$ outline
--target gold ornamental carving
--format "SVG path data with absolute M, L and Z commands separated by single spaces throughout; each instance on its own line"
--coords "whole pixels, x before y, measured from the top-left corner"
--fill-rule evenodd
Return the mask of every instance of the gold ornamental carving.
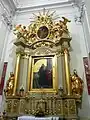
M 54 46 L 58 46 L 56 45 L 60 44 L 61 38 L 71 38 L 69 34 L 68 28 L 67 27 L 67 23 L 71 21 L 67 19 L 68 18 L 62 17 L 63 20 L 59 20 L 58 22 L 54 21 L 54 13 L 49 14 L 48 12 L 43 13 L 45 14 L 34 15 L 35 17 L 34 21 L 28 26 L 27 27 L 22 25 L 17 25 L 14 30 L 14 33 L 17 37 L 17 39 L 23 38 L 25 43 L 26 44 L 32 48 L 33 49 L 43 46 L 48 46 L 52 48 Z

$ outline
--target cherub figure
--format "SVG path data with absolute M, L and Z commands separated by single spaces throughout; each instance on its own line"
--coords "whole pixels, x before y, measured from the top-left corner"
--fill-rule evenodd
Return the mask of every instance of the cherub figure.
M 66 19 L 68 18 L 62 17 L 63 18 L 63 22 L 61 19 L 59 22 L 55 23 L 54 27 L 53 28 L 53 33 L 54 33 L 56 38 L 57 38 L 60 37 L 58 38 L 62 37 L 63 33 L 69 34 L 69 32 L 67 28 L 67 22 L 70 22 L 70 20 Z
M 67 32 L 68 32 L 67 23 L 67 22 L 71 22 L 71 21 L 64 17 L 62 17 L 63 19 L 62 24 L 63 22 L 62 26 L 63 30 Z
M 22 26 L 21 24 L 19 25 L 17 25 L 14 30 L 14 34 L 17 35 L 17 38 L 23 37 L 27 39 L 28 37 L 29 32 L 28 31 L 26 28 L 26 26 Z

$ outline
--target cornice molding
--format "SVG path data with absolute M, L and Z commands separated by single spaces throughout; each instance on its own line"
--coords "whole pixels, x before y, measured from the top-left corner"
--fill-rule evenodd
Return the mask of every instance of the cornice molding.
M 44 8 L 48 8 L 59 7 L 57 6 L 62 7 L 71 6 L 72 4 L 77 5 L 78 8 L 80 3 L 81 3 L 80 0 L 69 0 L 64 2 L 50 3 L 52 4 L 48 3 L 50 4 L 45 4 L 43 5 L 44 4 L 40 5 L 35 6 L 37 5 L 26 7 L 22 7 L 16 6 L 15 2 L 12 0 L 1 0 L 2 2 L 7 3 L 7 4 L 10 8 L 12 13 L 15 14 L 17 12 L 25 12 L 37 9 L 38 9 L 42 8 L 40 9 Z M 82 1 L 84 0 L 81 0 Z
M 18 7 L 16 11 L 16 13 L 23 13 L 21 12 L 25 13 L 24 12 L 32 11 L 35 10 L 33 11 L 38 10 L 40 10 L 44 8 L 48 9 L 53 8 L 62 7 L 60 8 L 64 7 L 68 7 L 73 5 L 74 4 L 73 0 L 69 0 L 71 1 L 63 2 L 61 4 L 61 2 L 49 4 L 41 5 L 30 7 L 26 7 L 20 8 Z
M 7 14 L 8 15 L 13 17 L 14 16 L 16 11 L 16 7 L 13 1 L 11 0 L 1 0 L 0 3 L 0 4 L 2 8 L 2 12 Z
M 8 6 L 10 7 L 13 12 L 14 15 L 16 10 L 17 9 L 15 4 L 14 4 L 13 0 L 3 0 L 8 2 Z
M 13 14 L 18 13 L 26 12 L 38 9 L 40 10 L 40 9 L 44 8 L 49 9 L 47 8 L 52 8 L 63 7 L 67 7 L 73 5 L 75 5 L 76 4 L 77 6 L 77 3 L 76 0 L 70 0 L 63 2 L 52 3 L 50 4 L 51 3 L 47 4 L 42 5 L 44 4 L 40 5 L 35 6 L 37 5 L 35 5 L 31 7 L 32 6 L 26 7 L 22 7 L 16 6 L 15 2 L 12 0 L 0 0 L 5 2 L 3 3 L 8 3 L 6 4 L 10 7 L 11 11 Z M 78 1 L 79 1 L 80 0 L 78 0 Z
M 8 14 L 3 13 L 2 16 L 2 20 L 7 26 L 11 31 L 12 28 L 12 17 L 7 15 Z
M 2 21 L 6 24 L 9 29 L 13 28 L 12 27 L 12 23 L 13 17 L 15 13 L 13 6 L 11 5 L 9 4 L 8 0 L 1 0 L 0 3 L 1 11 L 0 12 L 2 13 L 0 13 L 2 17 L 1 18 Z M 11 6 L 12 6 L 12 8 L 10 7 Z
M 78 6 L 79 10 L 79 16 L 76 16 L 75 18 L 75 22 L 80 23 L 82 23 L 85 12 L 85 8 L 86 8 L 84 0 L 82 0 Z

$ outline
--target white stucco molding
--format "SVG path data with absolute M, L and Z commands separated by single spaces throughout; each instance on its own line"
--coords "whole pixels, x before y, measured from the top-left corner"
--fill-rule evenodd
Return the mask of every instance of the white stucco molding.
M 4 22 L 8 27 L 9 28 L 11 29 L 12 25 L 12 23 L 13 17 L 15 13 L 14 6 L 11 5 L 12 7 L 11 9 L 10 5 L 12 3 L 9 3 L 9 0 L 1 0 L 0 3 L 0 14 L 1 18 L 0 21 Z
M 1 4 L 3 5 L 4 9 L 8 9 L 7 10 L 10 14 L 14 15 L 16 10 L 16 7 L 13 1 L 14 0 L 1 0 Z
M 74 4 L 73 0 L 69 0 L 71 1 L 64 2 L 60 2 L 48 4 L 46 2 L 46 4 L 34 6 L 30 7 L 31 6 L 27 7 L 19 8 L 20 7 L 17 8 L 16 13 L 24 13 L 33 11 L 42 10 L 43 8 L 50 9 L 58 8 L 59 7 L 60 8 L 72 6 Z

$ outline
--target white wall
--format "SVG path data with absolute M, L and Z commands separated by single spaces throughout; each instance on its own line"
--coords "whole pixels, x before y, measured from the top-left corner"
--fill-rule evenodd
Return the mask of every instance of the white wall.
M 83 20 L 82 18 L 83 28 L 84 32 L 86 40 L 85 39 L 86 42 L 88 53 L 90 52 L 90 0 L 81 0 L 84 1 L 83 12 Z
M 4 1 L 0 1 L 0 77 L 1 77 L 3 65 L 5 56 L 5 54 L 7 43 L 9 39 L 8 38 L 9 34 L 12 21 L 13 10 L 11 13 L 11 9 L 8 5 L 7 1 L 3 0 Z
M 6 45 L 6 39 L 7 31 L 6 27 L 7 27 L 2 18 L 2 12 L 3 10 L 1 4 L 0 5 L 0 80 L 1 78 L 2 72 L 4 60 L 4 57 L 3 57 L 5 49 L 4 48 Z M 2 97 L 0 94 L 0 110 L 1 112 L 1 107 Z
M 11 8 L 6 4 L 3 3 L 6 1 L 2 0 L 4 1 L 0 1 L 0 80 L 1 78 L 3 67 L 3 65 L 5 61 L 6 49 L 7 46 L 8 48 L 7 44 L 9 40 L 8 35 L 9 37 L 11 21 L 12 17 L 9 16 L 12 16 L 13 13 L 12 11 L 12 14 L 10 14 L 11 12 Z M 3 101 L 2 103 L 3 99 L 2 100 L 3 96 L 1 94 L 0 99 L 0 113 L 2 110 Z M 7 53 L 8 55 L 8 52 Z
M 89 11 L 90 7 L 90 0 L 84 0 L 85 4 L 83 8 L 82 24 L 82 28 L 84 37 L 84 41 L 85 45 L 84 46 L 83 41 L 82 44 L 83 44 L 82 49 L 85 47 L 86 47 L 86 54 L 81 53 L 83 54 L 83 57 L 89 57 L 90 49 L 90 9 Z M 90 95 L 88 95 L 87 90 L 87 84 L 85 80 L 85 86 L 84 84 L 85 88 L 84 86 L 83 100 L 82 102 L 83 102 L 82 106 L 82 110 L 79 112 L 80 116 L 84 117 L 84 120 L 87 115 L 87 118 L 90 118 L 90 114 L 89 116 L 90 112 L 89 114 L 90 108 Z M 83 78 L 85 78 L 85 74 L 84 73 Z M 90 63 L 89 64 L 90 66 Z M 87 102 L 84 102 L 85 101 Z M 88 109 L 85 109 L 86 108 Z

